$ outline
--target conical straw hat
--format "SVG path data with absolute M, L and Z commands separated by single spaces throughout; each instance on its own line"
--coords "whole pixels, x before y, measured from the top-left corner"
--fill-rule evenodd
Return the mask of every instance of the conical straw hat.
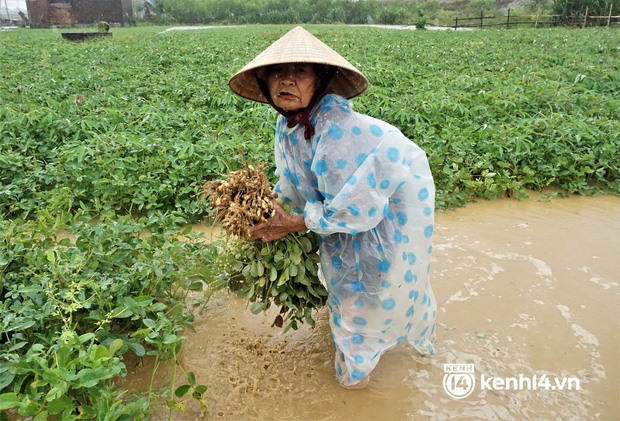
M 271 45 L 233 76 L 229 82 L 230 89 L 240 96 L 251 100 L 266 103 L 267 101 L 259 89 L 254 72 L 266 66 L 285 63 L 314 63 L 335 66 L 339 69 L 332 79 L 329 88 L 334 93 L 350 99 L 363 93 L 368 88 L 368 82 L 365 76 L 345 59 L 332 49 L 304 29 L 298 26 L 287 33 Z

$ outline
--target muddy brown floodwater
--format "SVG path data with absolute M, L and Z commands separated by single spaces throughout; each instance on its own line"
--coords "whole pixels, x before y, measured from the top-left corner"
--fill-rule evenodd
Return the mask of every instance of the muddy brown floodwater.
M 446 420 L 450 419 L 515 420 L 559 419 L 566 420 L 620 420 L 620 257 L 620 198 L 611 196 L 548 199 L 534 192 L 528 200 L 500 199 L 469 204 L 464 208 L 437 214 L 431 278 L 439 309 L 435 341 L 436 355 L 423 358 L 405 343 L 383 356 L 373 374 L 368 388 L 354 392 L 338 387 L 333 372 L 333 350 L 326 308 L 319 313 L 316 329 L 304 327 L 283 336 L 280 329 L 270 327 L 276 312 L 252 316 L 244 300 L 221 293 L 215 295 L 195 324 L 196 334 L 189 331 L 179 359 L 185 370 L 195 372 L 198 383 L 209 385 L 205 397 L 210 406 L 206 419 L 219 420 Z M 146 367 L 128 374 L 123 387 L 147 390 L 150 372 Z M 458 377 L 444 373 L 444 363 L 473 364 L 474 375 Z M 444 388 L 444 376 L 449 386 L 468 388 L 467 379 L 476 381 L 471 395 L 461 399 L 451 398 Z M 175 420 L 199 420 L 199 408 L 190 404 L 185 413 L 174 413 Z M 162 372 L 157 386 L 165 385 L 166 375 Z M 163 409 L 154 419 L 167 419 Z

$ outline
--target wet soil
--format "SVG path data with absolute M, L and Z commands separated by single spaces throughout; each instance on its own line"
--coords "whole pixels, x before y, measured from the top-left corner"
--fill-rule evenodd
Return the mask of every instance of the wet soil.
M 285 335 L 271 325 L 277 311 L 252 316 L 244 300 L 222 293 L 216 294 L 195 324 L 196 333 L 189 331 L 179 359 L 183 368 L 196 374 L 197 382 L 209 387 L 204 397 L 211 407 L 205 419 L 224 420 L 433 420 L 466 419 L 499 420 L 571 419 L 620 420 L 620 260 L 620 199 L 616 197 L 578 197 L 548 199 L 534 192 L 529 200 L 504 199 L 474 203 L 436 216 L 432 272 L 432 283 L 438 302 L 438 322 L 435 341 L 436 355 L 423 358 L 405 343 L 383 356 L 366 389 L 351 391 L 340 388 L 333 375 L 333 350 L 326 308 L 317 315 L 317 328 L 304 327 Z M 563 379 L 577 379 L 560 390 L 543 387 L 536 390 L 482 390 L 481 377 L 520 377 L 547 376 L 552 386 Z M 474 364 L 476 385 L 470 396 L 454 400 L 443 387 L 446 363 Z M 130 371 L 122 386 L 132 389 L 148 390 L 150 372 L 148 364 Z M 174 413 L 174 420 L 200 419 L 199 405 L 189 404 L 186 413 Z M 162 370 L 155 385 L 164 387 L 169 380 Z M 167 419 L 167 411 L 156 411 L 155 419 Z

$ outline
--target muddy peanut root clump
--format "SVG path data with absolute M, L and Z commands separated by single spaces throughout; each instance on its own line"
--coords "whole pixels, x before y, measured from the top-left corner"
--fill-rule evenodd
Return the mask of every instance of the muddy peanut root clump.
M 215 211 L 215 221 L 220 223 L 227 234 L 237 236 L 249 240 L 249 228 L 253 225 L 265 221 L 272 215 L 273 209 L 271 203 L 271 187 L 266 176 L 262 171 L 266 164 L 262 164 L 255 168 L 251 164 L 240 170 L 231 172 L 227 180 L 218 180 L 204 182 L 199 191 L 203 200 L 209 198 L 210 205 Z

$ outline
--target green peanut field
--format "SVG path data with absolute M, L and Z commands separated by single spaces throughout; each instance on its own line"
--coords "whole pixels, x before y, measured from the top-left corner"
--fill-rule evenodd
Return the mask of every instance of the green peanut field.
M 113 37 L 81 43 L 64 41 L 59 30 L 19 29 L 0 33 L 0 420 L 16 417 L 123 420 L 147 418 L 150 407 L 161 404 L 179 410 L 188 399 L 197 399 L 208 410 L 202 395 L 207 387 L 191 373 L 184 373 L 185 385 L 172 378 L 168 391 L 152 390 L 147 394 L 131 394 L 115 386 L 114 379 L 127 373 L 126 359 L 151 355 L 155 360 L 154 376 L 159 364 L 176 359 L 183 342 L 183 329 L 188 328 L 213 291 L 213 248 L 192 233 L 190 224 L 210 218 L 208 204 L 197 199 L 197 182 L 217 179 L 244 166 L 245 161 L 267 163 L 268 175 L 274 183 L 272 151 L 276 114 L 270 107 L 241 99 L 230 92 L 227 79 L 293 26 L 254 26 L 183 31 L 149 26 L 112 29 Z M 306 27 L 368 76 L 370 87 L 364 95 L 353 100 L 354 110 L 388 121 L 427 152 L 437 188 L 436 207 L 446 209 L 465 205 L 470 200 L 508 196 L 520 198 L 544 189 L 547 194 L 620 194 L 620 36 L 615 28 L 568 29 L 563 28 L 457 31 L 412 31 L 326 25 Z

